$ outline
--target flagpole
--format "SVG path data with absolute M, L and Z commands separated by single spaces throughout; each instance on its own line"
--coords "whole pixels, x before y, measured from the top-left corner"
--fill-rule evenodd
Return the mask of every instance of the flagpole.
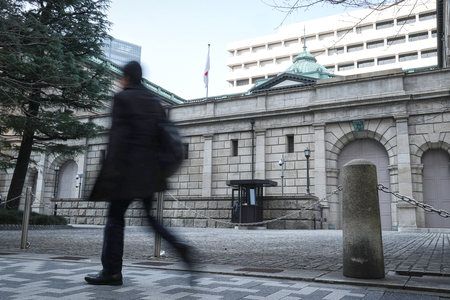
M 208 61 L 208 82 L 206 88 L 206 98 L 208 98 L 209 82 L 209 69 L 210 53 L 210 44 L 208 44 L 208 59 L 207 57 Z
M 209 82 L 209 78 L 210 60 L 210 44 L 208 44 L 208 52 L 205 67 L 204 76 L 203 74 L 203 79 L 205 84 L 206 92 L 206 99 L 208 96 Z

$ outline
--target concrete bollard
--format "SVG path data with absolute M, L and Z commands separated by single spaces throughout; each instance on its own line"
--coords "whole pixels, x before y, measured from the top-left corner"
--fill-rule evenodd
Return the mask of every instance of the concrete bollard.
M 372 163 L 366 160 L 360 159 L 355 159 L 344 165 L 343 170 L 343 275 L 349 277 L 367 279 L 380 279 L 385 277 L 383 249 L 382 240 L 380 212 L 377 185 L 377 179 L 376 166 Z

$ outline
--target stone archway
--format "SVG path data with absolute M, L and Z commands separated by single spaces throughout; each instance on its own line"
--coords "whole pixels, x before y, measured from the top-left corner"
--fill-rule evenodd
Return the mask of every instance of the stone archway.
M 385 148 L 376 140 L 366 138 L 364 139 L 356 139 L 349 143 L 344 147 L 339 155 L 338 162 L 338 169 L 341 170 L 346 163 L 354 159 L 365 159 L 375 164 L 377 168 L 378 183 L 382 184 L 390 189 L 390 173 L 388 168 L 389 162 L 389 157 Z M 390 194 L 379 192 L 380 210 L 382 230 L 388 231 L 392 230 L 392 218 L 391 199 Z M 340 228 L 342 228 L 342 193 L 339 196 L 339 206 L 340 210 L 339 214 L 340 218 Z M 339 172 L 338 181 L 340 186 L 342 183 L 342 171 Z
M 437 209 L 442 209 L 450 212 L 450 156 L 446 151 L 438 149 L 433 149 L 425 152 L 422 158 L 423 169 L 422 173 L 423 195 L 423 202 L 432 206 Z M 440 217 L 437 213 L 425 211 L 425 224 L 426 228 L 450 228 L 450 218 L 446 218 Z

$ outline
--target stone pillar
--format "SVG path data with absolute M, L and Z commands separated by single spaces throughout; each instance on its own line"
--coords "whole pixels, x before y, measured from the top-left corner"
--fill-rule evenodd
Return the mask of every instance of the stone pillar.
M 412 197 L 413 190 L 411 162 L 410 157 L 410 146 L 408 130 L 408 116 L 396 116 L 397 144 L 398 170 L 398 185 L 399 193 L 406 196 Z M 416 207 L 400 200 L 397 205 L 398 215 L 398 227 L 407 228 L 417 228 L 416 213 Z
M 266 160 L 265 149 L 265 138 L 266 130 L 257 130 L 256 132 L 255 130 L 256 138 L 256 146 L 255 173 L 255 179 L 265 179 L 265 164 Z
M 355 159 L 344 165 L 343 170 L 343 276 L 350 277 L 368 279 L 380 279 L 385 277 L 383 249 L 382 241 L 380 212 L 377 185 L 378 184 L 376 166 L 372 163 L 366 160 L 360 159 Z
M 314 160 L 314 180 L 315 190 L 314 194 L 320 199 L 325 197 L 327 194 L 327 181 L 326 158 L 325 129 L 326 123 L 322 123 L 318 124 L 313 124 L 314 128 L 314 153 L 311 155 Z M 339 223 L 338 218 L 339 218 L 337 214 L 333 217 L 331 211 L 329 202 L 326 200 L 320 203 L 323 210 L 323 218 L 326 219 L 325 225 L 325 229 L 329 228 L 329 224 L 335 225 Z
M 213 136 L 212 134 L 210 135 L 204 135 L 204 148 L 203 167 L 202 196 L 205 197 L 211 197 L 212 193 L 212 148 Z
M 326 156 L 325 133 L 325 123 L 321 124 L 314 124 L 314 173 L 315 191 L 315 195 L 320 199 L 327 195 L 327 184 L 326 161 Z

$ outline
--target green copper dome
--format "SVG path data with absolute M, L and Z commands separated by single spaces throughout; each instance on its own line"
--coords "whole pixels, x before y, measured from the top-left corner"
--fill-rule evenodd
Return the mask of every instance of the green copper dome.
M 303 48 L 303 52 L 298 55 L 294 60 L 293 65 L 288 68 L 284 73 L 289 73 L 299 75 L 321 79 L 325 78 L 334 77 L 334 75 L 330 73 L 325 67 L 317 63 L 317 61 L 314 56 L 306 51 L 306 44 Z

